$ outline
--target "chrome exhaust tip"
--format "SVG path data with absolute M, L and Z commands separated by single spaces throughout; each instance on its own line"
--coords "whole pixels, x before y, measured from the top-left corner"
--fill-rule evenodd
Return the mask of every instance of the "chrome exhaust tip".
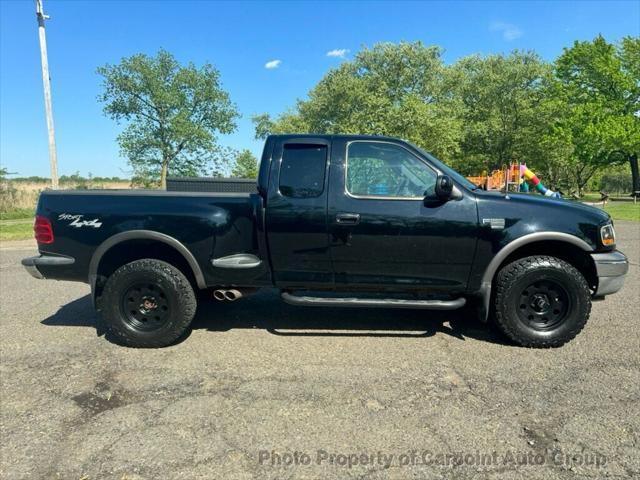
M 225 290 L 224 292 L 224 296 L 226 300 L 230 301 L 234 301 L 242 297 L 243 295 L 241 291 L 234 289 L 230 289 L 232 290 Z
M 225 290 L 217 289 L 218 290 L 214 290 L 213 295 L 214 298 L 219 301 L 223 301 L 227 299 L 226 296 L 226 292 Z

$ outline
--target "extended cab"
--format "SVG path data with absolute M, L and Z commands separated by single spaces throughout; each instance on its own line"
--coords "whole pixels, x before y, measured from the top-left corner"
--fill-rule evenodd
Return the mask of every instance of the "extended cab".
M 308 306 L 377 307 L 450 310 L 472 305 L 482 322 L 492 316 L 502 331 L 518 344 L 531 347 L 560 346 L 576 336 L 588 320 L 592 300 L 619 291 L 628 268 L 626 257 L 616 249 L 612 219 L 604 211 L 573 202 L 532 195 L 484 192 L 425 151 L 396 138 L 342 135 L 271 135 L 266 141 L 254 193 L 217 193 L 131 190 L 121 191 L 44 191 L 39 198 L 34 227 L 40 255 L 22 260 L 33 277 L 88 282 L 95 303 L 111 332 L 129 346 L 156 347 L 172 344 L 185 332 L 196 312 L 198 289 L 221 301 L 235 300 L 262 287 L 277 287 L 286 303 Z

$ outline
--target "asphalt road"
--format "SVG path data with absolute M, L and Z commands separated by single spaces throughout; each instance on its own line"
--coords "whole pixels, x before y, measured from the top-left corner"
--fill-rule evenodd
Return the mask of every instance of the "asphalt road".
M 86 284 L 33 280 L 18 263 L 31 252 L 25 243 L 0 251 L 0 408 L 0 476 L 7 479 L 60 479 L 331 478 L 496 478 L 505 479 L 639 478 L 640 470 L 640 224 L 618 223 L 619 246 L 633 262 L 623 292 L 595 304 L 589 324 L 576 340 L 557 350 L 529 350 L 509 345 L 498 334 L 458 314 L 414 311 L 293 308 L 280 302 L 274 290 L 231 304 L 208 303 L 199 310 L 191 335 L 179 345 L 159 350 L 126 349 L 105 340 L 103 326 L 91 307 Z

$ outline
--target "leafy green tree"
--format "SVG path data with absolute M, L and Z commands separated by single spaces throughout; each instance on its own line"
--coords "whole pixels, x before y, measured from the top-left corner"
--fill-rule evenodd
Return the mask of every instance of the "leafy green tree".
M 204 171 L 217 147 L 217 133 L 232 133 L 236 127 L 235 121 L 239 116 L 235 106 L 221 86 L 219 73 L 210 63 L 198 68 L 192 64 L 181 66 L 171 54 L 161 49 L 154 58 L 140 53 L 124 59 L 117 65 L 108 65 L 98 68 L 98 72 L 103 78 L 104 92 L 97 98 L 105 104 L 104 113 L 119 122 L 124 120 L 128 124 L 118 138 L 122 153 L 128 160 L 137 178 L 142 176 L 151 181 L 158 181 L 165 188 L 168 172 L 179 175 L 195 175 Z
M 257 178 L 258 174 L 258 163 L 256 157 L 249 150 L 245 149 L 238 153 L 235 160 L 235 165 L 234 165 L 231 173 L 232 177 L 245 178 Z
M 532 165 L 539 159 L 540 149 L 539 140 L 546 130 L 549 119 L 550 109 L 544 107 L 545 93 L 544 85 L 551 79 L 551 68 L 536 53 L 515 51 L 508 55 L 492 55 L 484 57 L 477 55 L 462 58 L 451 67 L 453 78 L 453 94 L 463 104 L 459 111 L 463 130 L 460 148 L 461 155 L 457 163 L 463 173 L 470 174 L 497 169 L 516 161 Z
M 274 119 L 266 114 L 253 116 L 257 138 L 263 138 L 270 133 L 356 133 L 389 135 L 404 138 L 428 150 L 466 174 L 474 174 L 500 167 L 512 161 L 534 162 L 539 158 L 540 146 L 537 142 L 547 127 L 550 112 L 541 107 L 545 93 L 544 86 L 551 76 L 551 67 L 532 52 L 515 52 L 509 55 L 475 56 L 465 57 L 449 68 L 442 63 L 440 47 L 427 47 L 417 43 L 382 44 L 360 51 L 351 62 L 345 62 L 339 67 L 328 72 L 310 92 L 307 99 L 298 101 L 295 108 Z
M 441 59 L 442 51 L 439 47 L 425 47 L 421 42 L 409 43 L 402 42 L 398 44 L 383 43 L 361 50 L 352 61 L 343 62 L 340 66 L 329 71 L 310 92 L 307 99 L 298 101 L 295 108 L 273 119 L 267 114 L 253 116 L 257 138 L 262 138 L 271 133 L 328 133 L 393 135 L 407 139 L 445 159 L 450 159 L 457 151 L 461 125 L 455 113 L 455 102 L 449 94 L 445 68 Z
M 555 190 L 561 191 L 563 195 L 571 194 L 578 189 L 576 178 L 580 176 L 581 168 L 574 153 L 574 147 L 570 133 L 561 128 L 551 119 L 548 129 L 535 138 L 531 140 L 535 142 L 530 153 L 536 158 L 528 166 L 543 180 L 545 185 Z M 546 100 L 547 108 L 551 109 L 556 117 L 562 116 L 562 103 L 556 101 L 552 96 Z
M 575 42 L 571 48 L 567 48 L 555 62 L 556 88 L 557 94 L 569 107 L 561 125 L 571 136 L 580 163 L 594 169 L 627 161 L 630 165 L 632 176 L 632 191 L 640 191 L 640 176 L 638 170 L 638 157 L 640 150 L 640 37 L 625 37 L 619 45 L 610 44 L 601 35 L 591 41 Z

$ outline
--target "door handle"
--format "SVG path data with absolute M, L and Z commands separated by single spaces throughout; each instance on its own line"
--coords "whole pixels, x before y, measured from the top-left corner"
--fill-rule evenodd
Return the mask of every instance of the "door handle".
M 360 214 L 352 213 L 344 213 L 336 215 L 336 223 L 343 225 L 355 225 L 359 223 L 360 219 Z

